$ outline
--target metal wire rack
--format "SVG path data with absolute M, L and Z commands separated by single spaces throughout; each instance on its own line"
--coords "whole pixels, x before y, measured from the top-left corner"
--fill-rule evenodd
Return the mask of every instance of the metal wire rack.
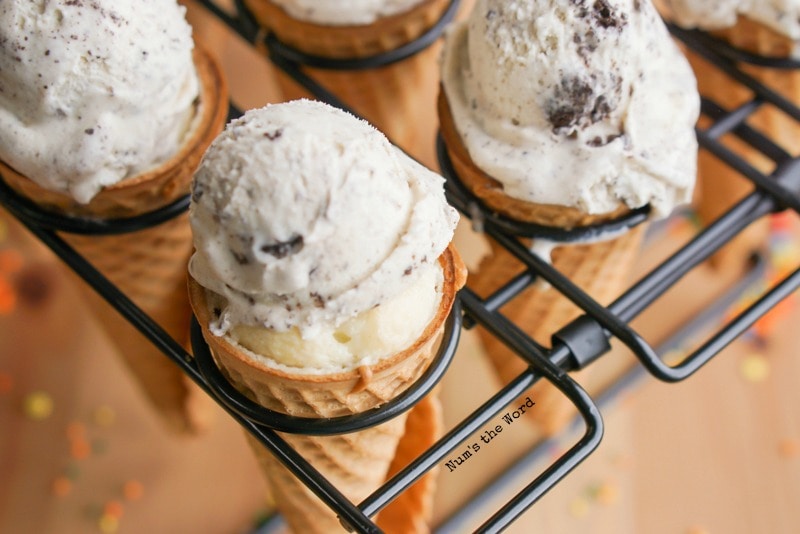
M 412 389 L 385 406 L 362 415 L 327 420 L 298 419 L 262 409 L 237 392 L 215 367 L 196 322 L 192 326 L 193 357 L 61 238 L 57 232 L 103 235 L 128 232 L 161 223 L 187 209 L 188 196 L 152 213 L 129 219 L 108 221 L 88 220 L 45 212 L 0 181 L 0 197 L 5 207 L 163 352 L 296 475 L 354 531 L 373 533 L 381 532 L 370 518 L 448 455 L 539 380 L 547 379 L 574 404 L 584 422 L 584 434 L 563 454 L 531 479 L 525 487 L 474 530 L 482 532 L 499 532 L 530 507 L 599 446 L 604 426 L 597 404 L 567 372 L 587 366 L 610 350 L 610 339 L 617 338 L 631 350 L 646 371 L 661 380 L 675 382 L 690 376 L 800 285 L 800 267 L 770 287 L 760 298 L 710 336 L 700 347 L 675 366 L 667 365 L 660 356 L 666 348 L 655 350 L 629 323 L 688 273 L 757 219 L 785 209 L 800 213 L 800 162 L 774 141 L 746 124 L 746 120 L 762 106 L 775 106 L 796 121 L 800 121 L 800 109 L 740 70 L 740 62 L 781 69 L 800 67 L 800 62 L 757 57 L 729 47 L 705 34 L 669 26 L 675 37 L 754 93 L 753 99 L 730 111 L 705 98 L 701 110 L 711 125 L 696 129 L 700 145 L 753 182 L 755 190 L 605 308 L 526 247 L 522 237 L 544 237 L 565 242 L 601 231 L 635 225 L 646 219 L 647 209 L 637 210 L 623 219 L 570 232 L 513 222 L 488 211 L 460 185 L 440 138 L 436 144 L 449 201 L 462 213 L 479 220 L 485 233 L 516 256 L 527 268 L 492 295 L 482 300 L 468 287 L 462 290 L 446 326 L 445 339 L 432 367 Z M 375 425 L 411 407 L 442 378 L 455 353 L 461 329 L 480 324 L 505 343 L 528 364 L 528 369 L 492 396 L 433 445 L 361 503 L 350 502 L 275 432 L 326 434 L 349 432 Z M 348 109 L 303 71 L 303 66 L 348 70 L 367 69 L 399 61 L 434 43 L 455 14 L 460 2 L 453 0 L 439 23 L 419 39 L 398 50 L 361 60 L 329 60 L 304 54 L 289 47 L 258 27 L 240 0 L 235 0 L 236 13 L 229 13 L 210 0 L 198 0 L 208 10 L 251 45 L 264 45 L 272 62 L 321 100 Z M 585 312 L 582 316 L 553 333 L 554 347 L 546 350 L 501 314 L 499 308 L 541 277 Z M 718 140 L 730 132 L 775 163 L 775 171 L 766 176 Z M 712 303 L 697 321 L 705 321 L 705 315 L 718 316 L 727 302 Z M 503 477 L 473 498 L 477 502 L 503 482 Z M 674 333 L 678 339 L 687 332 Z

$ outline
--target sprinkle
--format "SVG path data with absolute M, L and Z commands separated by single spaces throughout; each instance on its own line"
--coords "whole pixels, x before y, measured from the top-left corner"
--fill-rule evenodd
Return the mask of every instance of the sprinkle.
M 786 438 L 780 441 L 779 448 L 779 453 L 781 457 L 786 458 L 791 458 L 800 457 L 800 439 Z
M 51 485 L 51 490 L 54 496 L 60 497 L 64 497 L 71 493 L 72 489 L 72 483 L 70 479 L 64 476 L 61 476 L 54 479 Z
M 91 452 L 91 448 L 89 444 L 86 440 L 74 440 L 70 445 L 70 455 L 73 459 L 77 460 L 81 460 L 85 459 L 89 456 Z
M 745 381 L 755 383 L 764 381 L 768 377 L 770 369 L 768 360 L 761 355 L 751 354 L 743 359 L 740 365 L 740 372 Z
M 105 453 L 108 449 L 108 441 L 101 439 L 94 439 L 91 443 L 91 450 L 93 454 L 101 454 Z
M 17 294 L 12 286 L 4 276 L 0 276 L 0 315 L 6 315 L 11 313 L 15 309 L 17 302 Z
M 95 409 L 92 414 L 92 419 L 95 424 L 101 427 L 109 427 L 115 422 L 116 418 L 116 412 L 110 407 L 106 405 L 102 405 Z
M 118 531 L 119 525 L 119 518 L 106 514 L 100 516 L 98 522 L 98 526 L 100 530 L 103 534 L 112 534 Z
M 38 421 L 46 419 L 52 414 L 53 408 L 53 400 L 49 395 L 43 392 L 37 391 L 26 396 L 23 402 L 23 409 L 25 414 L 29 419 Z
M 12 390 L 13 386 L 13 380 L 10 374 L 4 372 L 0 372 L 0 394 L 4 394 L 8 393 Z
M 69 462 L 64 470 L 64 476 L 73 481 L 79 478 L 81 473 L 80 468 L 75 462 Z
M 600 505 L 612 505 L 618 501 L 619 493 L 617 486 L 614 484 L 608 482 L 599 485 L 595 490 L 594 494 L 594 498 Z
M 122 503 L 116 500 L 109 500 L 105 505 L 103 509 L 103 514 L 119 519 L 122 517 L 124 511 Z
M 71 441 L 85 440 L 86 432 L 86 428 L 84 424 L 78 421 L 73 421 L 67 425 L 66 432 L 67 438 Z
M 135 480 L 130 480 L 125 482 L 122 489 L 124 498 L 129 501 L 136 501 L 142 498 L 144 491 L 144 487 L 139 481 Z
M 588 514 L 589 510 L 589 503 L 586 498 L 580 497 L 575 497 L 569 504 L 569 513 L 574 517 L 579 518 L 584 517 Z
M 664 354 L 661 358 L 664 363 L 670 366 L 674 366 L 682 362 L 686 356 L 685 350 L 677 349 L 671 349 Z

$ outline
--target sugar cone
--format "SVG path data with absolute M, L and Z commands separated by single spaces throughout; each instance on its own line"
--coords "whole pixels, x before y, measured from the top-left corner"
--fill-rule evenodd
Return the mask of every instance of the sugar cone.
M 592 215 L 573 208 L 531 203 L 505 196 L 499 183 L 476 166 L 463 145 L 452 119 L 446 97 L 441 92 L 438 105 L 442 135 L 454 167 L 461 181 L 491 209 L 517 220 L 562 228 L 570 228 L 616 218 L 628 209 L 623 206 L 609 214 Z M 552 263 L 555 268 L 604 306 L 621 294 L 626 285 L 644 233 L 644 225 L 640 225 L 611 239 L 585 244 L 569 244 L 556 247 L 552 253 Z M 551 347 L 551 335 L 584 313 L 558 291 L 545 283 L 535 283 L 502 308 L 501 312 L 535 340 L 546 347 Z M 470 275 L 470 288 L 485 298 L 524 270 L 524 265 L 504 248 L 490 240 L 491 252 L 481 263 L 476 273 Z M 529 393 L 537 406 L 526 419 L 534 423 L 546 436 L 557 433 L 575 412 L 570 402 L 550 383 L 541 380 Z M 478 328 L 479 335 L 486 353 L 503 383 L 507 383 L 527 368 L 525 362 L 497 338 L 483 328 Z M 574 374 L 579 379 L 591 372 L 591 367 Z
M 257 362 L 225 337 L 216 337 L 206 329 L 211 319 L 204 289 L 190 278 L 189 289 L 191 303 L 215 359 L 225 375 L 237 389 L 263 406 L 276 411 L 302 417 L 331 417 L 359 413 L 381 405 L 403 392 L 418 379 L 430 363 L 440 343 L 444 322 L 451 309 L 457 290 L 465 283 L 466 271 L 455 249 L 449 247 L 439 260 L 444 272 L 443 297 L 435 316 L 418 339 L 410 347 L 373 365 L 342 373 L 326 375 L 290 374 Z M 321 437 L 281 434 L 286 440 L 352 502 L 359 503 L 383 482 L 391 468 L 397 468 L 396 456 L 399 462 L 420 443 L 430 443 L 438 429 L 438 411 L 422 405 L 415 414 L 399 416 L 380 425 L 354 433 Z M 251 440 L 275 499 L 276 505 L 292 529 L 299 533 L 343 532 L 333 511 L 322 503 L 269 453 L 258 443 Z M 431 481 L 423 480 L 417 495 L 400 501 L 409 524 L 423 524 L 430 511 L 428 504 Z M 410 443 L 401 441 L 408 424 L 408 430 L 422 429 L 421 441 L 409 434 Z
M 128 234 L 105 236 L 61 235 L 64 239 L 181 344 L 187 345 L 190 311 L 186 291 L 186 266 L 193 246 L 186 213 L 155 227 Z M 175 156 L 155 169 L 127 179 L 102 191 L 85 206 L 64 194 L 47 190 L 0 162 L 0 172 L 4 180 L 18 192 L 48 210 L 80 216 L 109 219 L 143 214 L 165 205 L 188 193 L 191 178 L 205 150 L 224 125 L 228 108 L 227 88 L 219 66 L 205 51 L 196 47 L 194 58 L 201 84 L 201 94 L 196 125 L 184 145 Z M 184 373 L 90 288 L 83 285 L 87 304 L 117 347 L 120 354 L 141 388 L 171 429 L 180 432 L 192 432 L 202 429 L 210 415 L 211 401 L 186 377 Z
M 706 151 L 700 151 L 698 163 L 699 199 L 696 206 L 699 217 L 706 225 L 712 222 L 745 196 L 754 191 L 754 185 Z M 793 41 L 756 22 L 744 17 L 739 17 L 737 24 L 731 28 L 713 32 L 715 36 L 738 48 L 763 56 L 788 57 L 794 45 Z M 700 94 L 713 100 L 727 110 L 734 109 L 752 97 L 752 93 L 696 54 L 688 50 L 687 56 L 696 74 Z M 711 263 L 715 268 L 738 271 L 745 269 L 753 252 L 762 249 L 766 244 L 769 231 L 768 219 L 763 218 L 753 224 L 712 257 Z M 795 156 L 800 153 L 795 146 L 795 141 L 800 135 L 800 125 L 773 107 L 765 106 L 746 121 Z M 741 67 L 757 80 L 780 93 L 796 104 L 800 104 L 800 73 L 793 70 L 772 69 L 747 65 Z M 723 139 L 725 144 L 763 173 L 772 172 L 771 162 L 744 142 L 729 136 Z
M 356 113 L 385 133 L 389 139 L 428 166 L 433 166 L 436 125 L 435 116 L 427 111 L 434 107 L 438 80 L 438 46 L 432 46 L 406 59 L 381 68 L 352 71 L 338 71 L 308 68 L 306 72 Z M 328 58 L 345 59 L 362 58 L 395 49 L 417 38 L 438 21 L 449 5 L 449 0 L 423 0 L 419 5 L 404 13 L 382 18 L 369 25 L 339 26 L 326 26 L 293 19 L 281 8 L 267 0 L 246 0 L 245 3 L 262 26 L 273 31 L 281 41 L 306 53 Z M 312 96 L 284 73 L 278 72 L 278 84 L 285 100 Z

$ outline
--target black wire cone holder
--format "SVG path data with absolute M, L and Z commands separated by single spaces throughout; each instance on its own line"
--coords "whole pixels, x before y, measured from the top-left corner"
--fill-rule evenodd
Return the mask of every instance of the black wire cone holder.
M 448 179 L 446 193 L 449 201 L 466 215 L 474 218 L 488 235 L 515 255 L 528 269 L 484 300 L 467 287 L 461 291 L 446 326 L 445 341 L 431 366 L 419 382 L 395 401 L 369 413 L 330 420 L 305 421 L 264 410 L 236 391 L 217 368 L 195 320 L 192 325 L 193 357 L 58 235 L 56 231 L 101 235 L 134 231 L 166 221 L 187 209 L 188 197 L 145 216 L 109 221 L 67 217 L 43 211 L 0 181 L 0 198 L 8 210 L 139 330 L 270 451 L 354 531 L 381 532 L 370 518 L 431 469 L 440 464 L 451 452 L 543 377 L 573 402 L 585 424 L 583 436 L 540 473 L 475 531 L 498 532 L 524 512 L 598 447 L 603 433 L 603 420 L 594 400 L 566 373 L 584 367 L 608 351 L 610 338 L 617 337 L 636 355 L 647 371 L 663 381 L 680 381 L 691 375 L 778 303 L 800 287 L 800 266 L 774 285 L 679 364 L 670 367 L 628 323 L 677 282 L 755 220 L 786 208 L 800 214 L 800 162 L 744 121 L 762 105 L 773 105 L 800 122 L 800 109 L 738 69 L 738 61 L 773 68 L 798 68 L 798 61 L 755 56 L 728 46 L 702 32 L 669 27 L 675 36 L 757 95 L 735 110 L 725 110 L 705 98 L 701 109 L 713 124 L 696 132 L 701 145 L 754 183 L 755 190 L 605 308 L 599 304 L 522 244 L 520 237 L 542 237 L 562 242 L 591 238 L 598 232 L 633 226 L 647 218 L 646 207 L 609 224 L 570 232 L 533 225 L 520 225 L 481 207 L 459 184 L 440 139 L 437 146 L 443 173 Z M 358 505 L 347 499 L 275 432 L 279 431 L 324 434 L 348 432 L 376 424 L 409 408 L 442 377 L 455 353 L 462 321 L 465 328 L 476 322 L 491 332 L 526 362 L 528 368 L 460 422 L 442 438 Z M 460 1 L 454 0 L 436 27 L 403 49 L 360 60 L 331 60 L 305 55 L 283 44 L 257 26 L 241 0 L 235 0 L 236 14 L 231 15 L 209 0 L 199 2 L 251 45 L 265 45 L 272 62 L 321 100 L 352 112 L 301 70 L 303 66 L 351 70 L 373 68 L 403 59 L 433 43 L 454 15 Z M 553 334 L 553 349 L 544 349 L 499 312 L 499 308 L 540 277 L 582 309 L 585 314 Z M 717 140 L 726 133 L 732 133 L 776 162 L 776 171 L 766 177 Z

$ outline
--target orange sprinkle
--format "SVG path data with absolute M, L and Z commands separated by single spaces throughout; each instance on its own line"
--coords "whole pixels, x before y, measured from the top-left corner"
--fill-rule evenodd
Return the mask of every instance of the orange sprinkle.
M 779 452 L 782 457 L 787 458 L 791 458 L 800 457 L 800 439 L 796 439 L 786 438 L 781 441 L 779 445 Z
M 9 314 L 15 309 L 17 302 L 17 293 L 5 277 L 0 276 L 0 315 Z
M 107 515 L 118 519 L 122 517 L 124 511 L 122 503 L 116 500 L 111 500 L 106 503 L 103 510 L 104 515 Z
M 85 440 L 86 434 L 86 428 L 84 424 L 78 421 L 73 421 L 67 425 L 66 432 L 67 438 L 71 441 L 76 441 Z
M 13 386 L 13 380 L 10 374 L 4 372 L 0 372 L 0 394 L 8 393 L 12 390 Z
M 53 494 L 58 497 L 62 497 L 66 496 L 71 493 L 72 487 L 72 483 L 67 477 L 61 476 L 54 479 L 51 486 L 51 490 Z
M 611 505 L 617 502 L 619 497 L 619 491 L 617 486 L 612 483 L 604 483 L 597 487 L 596 489 L 594 497 L 596 501 L 602 505 Z
M 24 263 L 24 259 L 21 253 L 14 249 L 7 249 L 0 251 L 0 272 L 7 274 L 13 274 L 19 272 Z
M 78 460 L 82 460 L 86 458 L 90 455 L 91 447 L 87 440 L 78 439 L 73 441 L 70 445 L 70 454 L 72 458 Z
M 130 480 L 125 482 L 123 486 L 123 495 L 126 500 L 131 501 L 135 501 L 141 499 L 143 495 L 144 491 L 144 487 L 139 481 L 135 480 Z

